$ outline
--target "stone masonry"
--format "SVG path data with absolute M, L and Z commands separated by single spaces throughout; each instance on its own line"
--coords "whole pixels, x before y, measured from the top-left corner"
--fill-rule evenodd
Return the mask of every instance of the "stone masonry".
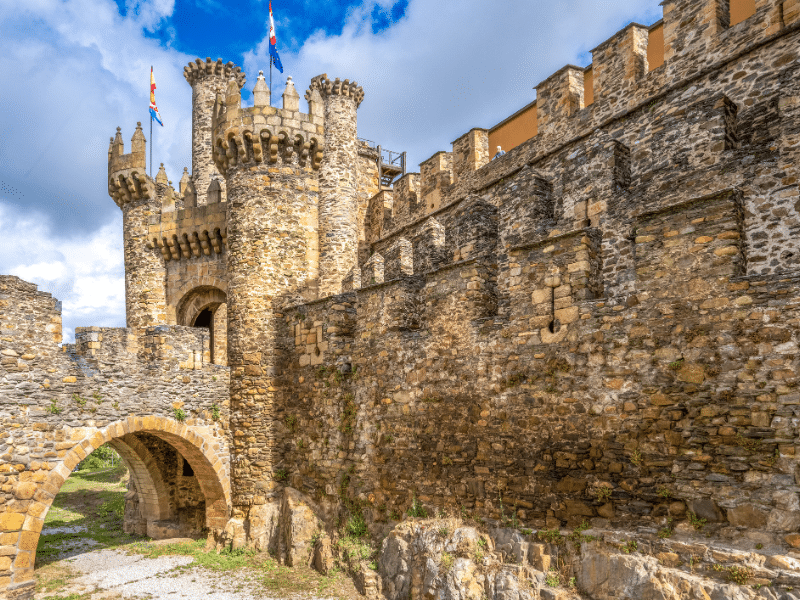
M 386 189 L 375 154 L 357 138 L 357 112 L 365 93 L 355 82 L 319 76 L 308 86 L 306 113 L 290 79 L 278 109 L 260 75 L 249 107 L 241 106 L 242 73 L 230 63 L 196 60 L 185 69 L 193 91 L 193 164 L 175 191 L 162 170 L 154 181 L 146 175 L 144 133 L 137 127 L 126 155 L 119 130 L 109 149 L 109 193 L 124 212 L 128 329 L 79 329 L 74 346 L 60 347 L 60 309 L 55 300 L 14 277 L 0 278 L 0 588 L 13 598 L 29 598 L 36 540 L 48 504 L 77 460 L 105 441 L 119 448 L 134 474 L 135 490 L 126 504 L 126 528 L 156 536 L 207 528 L 215 542 L 273 550 L 289 564 L 308 559 L 315 528 L 331 531 L 357 507 L 386 552 L 404 552 L 428 534 L 398 521 L 417 502 L 430 513 L 466 515 L 543 531 L 589 523 L 596 528 L 657 528 L 704 519 L 717 539 L 739 539 L 766 549 L 751 560 L 776 564 L 774 597 L 790 598 L 800 543 L 800 299 L 800 178 L 800 1 L 756 0 L 752 16 L 731 27 L 727 0 L 665 0 L 663 66 L 648 67 L 648 28 L 633 23 L 593 50 L 593 80 L 568 65 L 537 85 L 538 134 L 490 162 L 487 130 L 475 127 Z M 369 589 L 393 597 L 481 598 L 489 587 L 449 589 L 430 562 L 414 562 L 413 576 L 384 553 Z M 595 554 L 581 562 L 577 586 L 592 598 L 735 597 L 724 592 L 652 596 L 605 587 L 596 574 L 628 559 L 606 556 L 608 546 L 586 546 Z M 660 542 L 658 568 L 679 569 L 680 543 Z M 516 562 L 548 571 L 542 544 L 526 546 Z M 537 588 L 513 598 L 567 598 Z M 507 597 L 498 582 L 489 597 Z

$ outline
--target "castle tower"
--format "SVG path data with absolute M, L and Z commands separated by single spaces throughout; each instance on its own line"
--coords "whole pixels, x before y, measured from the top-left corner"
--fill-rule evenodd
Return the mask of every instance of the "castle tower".
M 239 67 L 230 62 L 224 65 L 221 58 L 214 62 L 209 58 L 204 61 L 198 58 L 184 67 L 184 77 L 192 87 L 192 179 L 196 193 L 197 206 L 206 204 L 207 191 L 217 170 L 212 159 L 212 123 L 216 94 L 224 94 L 230 80 L 235 80 L 239 88 L 243 87 L 246 81 L 246 77 Z M 226 198 L 224 186 L 222 187 L 222 198 Z
M 321 117 L 299 113 L 298 96 L 288 85 L 283 110 L 263 105 L 268 95 L 264 82 L 259 81 L 254 107 L 243 109 L 237 82 L 231 82 L 216 116 L 213 135 L 215 164 L 226 180 L 228 194 L 227 257 L 228 364 L 231 370 L 231 428 L 234 432 L 232 469 L 234 505 L 241 508 L 268 502 L 272 488 L 272 404 L 279 374 L 277 320 L 283 307 L 300 300 L 313 275 L 316 223 L 308 215 L 316 215 L 318 174 L 324 143 L 324 122 Z
M 364 97 L 364 91 L 354 82 L 327 79 L 327 75 L 319 75 L 312 80 L 307 98 L 313 106 L 312 97 L 316 91 L 324 104 L 326 146 L 320 170 L 319 235 L 319 293 L 321 297 L 341 293 L 343 280 L 357 263 L 359 231 L 357 187 L 357 167 L 359 163 L 357 137 L 357 109 Z
M 125 154 L 120 127 L 111 142 L 109 150 L 108 176 L 109 194 L 123 211 L 123 220 L 127 326 L 138 330 L 166 322 L 165 264 L 161 255 L 147 247 L 149 218 L 160 213 L 161 205 L 156 193 L 156 184 L 146 173 L 146 141 L 139 121 L 132 138 L 131 154 Z

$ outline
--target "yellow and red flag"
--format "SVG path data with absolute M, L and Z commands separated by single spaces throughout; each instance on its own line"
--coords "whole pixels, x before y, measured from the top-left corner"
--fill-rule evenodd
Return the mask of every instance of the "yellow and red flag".
M 156 105 L 155 98 L 155 94 L 156 84 L 154 78 L 153 69 L 151 65 L 150 99 L 150 104 L 149 108 L 151 116 L 151 119 L 153 119 L 157 122 L 163 127 L 163 123 Z

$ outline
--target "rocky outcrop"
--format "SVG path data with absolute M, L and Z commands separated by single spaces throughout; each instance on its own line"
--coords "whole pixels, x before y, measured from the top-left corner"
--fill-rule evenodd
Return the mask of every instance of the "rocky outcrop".
M 501 528 L 478 529 L 453 520 L 412 520 L 398 524 L 383 541 L 377 563 L 380 592 L 387 600 L 422 599 L 453 600 L 757 600 L 800 600 L 800 554 L 777 547 L 778 539 L 768 546 L 741 538 L 731 543 L 692 532 L 663 531 L 660 537 L 652 531 L 586 530 L 564 531 L 552 530 L 535 532 L 523 529 Z
M 246 518 L 241 515 L 235 516 L 229 520 L 222 535 L 214 541 L 217 549 L 228 547 L 235 549 L 247 547 L 262 551 L 267 551 L 287 566 L 296 566 L 310 563 L 313 559 L 314 545 L 324 527 L 316 515 L 320 514 L 320 508 L 309 497 L 290 487 L 285 487 L 268 503 L 251 507 Z

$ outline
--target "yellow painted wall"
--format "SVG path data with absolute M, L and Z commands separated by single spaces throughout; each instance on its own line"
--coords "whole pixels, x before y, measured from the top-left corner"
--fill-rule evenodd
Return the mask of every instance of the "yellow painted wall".
M 506 152 L 523 143 L 538 133 L 537 108 L 535 103 L 534 103 L 516 115 L 490 130 L 489 135 L 489 141 L 490 157 L 493 158 L 496 153 L 496 149 L 498 145 Z
M 664 64 L 664 38 L 663 23 L 649 30 L 648 48 L 647 50 L 648 68 L 650 72 Z
M 593 104 L 594 99 L 593 90 L 593 70 L 591 67 L 584 71 L 584 107 L 588 107 L 589 105 Z
M 730 0 L 730 25 L 733 26 L 745 20 L 754 14 L 756 9 L 755 0 Z

